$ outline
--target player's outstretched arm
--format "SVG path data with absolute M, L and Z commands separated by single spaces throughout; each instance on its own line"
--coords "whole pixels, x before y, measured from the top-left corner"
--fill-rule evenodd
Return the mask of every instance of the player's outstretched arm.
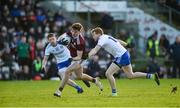
M 96 46 L 96 47 L 91 50 L 88 55 L 89 58 L 95 55 L 101 48 L 101 46 L 97 45 Z
M 119 39 L 119 41 L 118 39 L 119 43 L 125 47 L 127 46 L 127 43 Z
M 42 63 L 42 70 L 43 68 L 45 72 L 47 72 L 46 68 L 46 64 L 49 56 L 44 56 Z
M 134 48 L 134 44 L 129 44 L 121 40 L 118 40 L 120 44 L 124 46 L 125 47 L 130 48 Z

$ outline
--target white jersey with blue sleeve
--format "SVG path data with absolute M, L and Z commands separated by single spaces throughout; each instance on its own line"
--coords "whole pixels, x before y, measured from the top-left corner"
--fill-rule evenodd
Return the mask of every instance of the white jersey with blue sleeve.
M 59 44 L 58 44 L 55 46 L 53 46 L 49 43 L 45 49 L 45 56 L 50 56 L 48 55 L 53 54 L 55 56 L 57 63 L 61 63 L 65 61 L 66 61 L 71 58 L 70 52 L 68 48 L 66 46 Z
M 119 41 L 111 36 L 104 34 L 103 35 L 99 37 L 97 45 L 101 46 L 101 47 L 109 53 L 115 57 L 113 58 L 120 57 L 127 51 L 119 42 Z

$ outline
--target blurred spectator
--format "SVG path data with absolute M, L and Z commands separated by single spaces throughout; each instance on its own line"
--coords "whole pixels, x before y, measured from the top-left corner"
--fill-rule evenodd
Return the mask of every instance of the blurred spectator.
M 43 22 L 46 18 L 45 14 L 43 13 L 42 9 L 37 9 L 37 17 L 36 15 L 37 22 L 41 24 L 42 22 L 43 24 Z
M 29 28 L 28 34 L 29 32 L 28 36 L 29 36 L 35 39 L 36 41 L 37 39 L 35 29 L 36 28 L 33 27 Z
M 57 76 L 58 70 L 55 58 L 54 58 L 49 62 L 48 63 L 48 67 L 47 65 L 48 69 L 47 67 L 48 72 L 46 74 L 46 78 L 57 77 L 58 75 Z M 51 57 L 48 58 L 51 59 L 52 58 L 52 54 L 51 56 L 50 54 Z
M 162 54 L 162 55 L 166 56 L 168 53 L 168 51 L 170 46 L 169 41 L 163 33 L 160 38 L 160 40 L 159 44 Z
M 33 65 L 32 68 L 33 66 L 32 73 L 32 78 L 35 79 L 39 77 L 41 77 L 41 73 L 42 61 L 40 57 L 35 57 L 37 58 L 33 61 Z
M 159 56 L 159 41 L 157 39 L 157 34 L 158 36 L 157 31 L 155 31 L 152 36 L 149 37 L 147 43 L 146 52 L 147 56 L 151 57 L 151 59 L 153 59 L 158 56 Z
M 28 43 L 30 47 L 30 55 L 29 53 L 30 57 L 30 61 L 33 61 L 35 58 L 35 40 L 31 37 L 28 38 Z
M 43 30 L 41 26 L 38 26 L 37 29 L 37 36 L 36 34 L 37 38 L 36 36 L 37 40 L 42 39 L 43 39 L 44 35 L 44 34 Z
M 33 61 L 35 58 L 35 41 L 31 36 L 28 38 L 29 50 L 29 66 L 28 64 L 29 68 L 29 72 L 32 72 L 32 67 Z
M 157 72 L 161 79 L 163 76 L 162 72 L 160 75 L 160 67 L 155 59 L 151 59 L 149 63 L 148 61 L 147 72 L 148 73 L 156 73 Z
M 180 36 L 177 36 L 174 44 L 171 45 L 170 49 L 171 57 L 173 61 L 173 78 L 175 78 L 179 77 L 180 79 Z
M 133 35 L 129 32 L 127 34 L 126 41 L 124 41 L 132 46 L 136 45 L 135 44 L 135 40 Z
M 99 57 L 97 55 L 93 57 L 91 61 L 90 61 L 88 65 L 88 69 L 87 74 L 93 77 L 96 77 L 100 75 L 101 71 L 100 64 L 99 66 L 98 60 L 99 62 Z
M 56 26 L 61 28 L 61 27 L 66 25 L 66 21 L 63 15 L 62 14 L 61 10 L 59 10 L 54 16 L 55 26 L 56 24 Z
M 11 52 L 12 55 L 14 60 L 16 60 L 17 52 L 16 54 L 16 49 L 19 41 L 19 37 L 15 35 L 12 37 L 12 39 L 9 44 Z
M 17 48 L 17 52 L 18 62 L 21 68 L 23 77 L 26 79 L 29 79 L 30 78 L 29 73 L 29 52 L 30 54 L 29 50 L 30 52 L 30 47 L 28 43 L 26 41 L 26 36 L 22 36 L 21 38 L 21 42 L 18 44 Z
M 45 43 L 44 45 L 43 40 L 39 39 L 36 44 L 36 56 L 38 56 L 42 58 L 43 58 L 44 54 Z
M 127 33 L 125 30 L 121 30 L 118 35 L 118 38 L 124 41 L 132 46 L 135 46 L 135 38 L 133 34 L 132 36 L 132 31 L 133 31 L 132 29 L 130 33 L 130 29 Z M 128 50 L 131 55 L 131 59 L 134 59 L 136 57 L 135 48 L 136 47 L 132 48 L 129 48 Z
M 164 71 L 162 72 L 164 72 L 164 77 L 166 77 L 166 78 L 170 76 L 171 74 L 170 73 L 171 71 L 170 70 L 172 66 L 171 64 L 172 64 L 170 60 L 169 59 L 169 50 L 170 46 L 169 41 L 163 33 L 160 38 L 159 47 L 160 45 L 160 55 L 163 57 L 164 61 L 163 65 L 165 66 L 161 66 L 161 71 L 160 72 Z
M 129 32 L 126 33 L 125 42 L 132 46 L 135 46 L 135 40 L 134 35 L 133 35 Z M 129 48 L 128 50 L 131 55 L 131 59 L 134 59 L 136 55 L 135 51 L 135 47 L 133 48 Z
M 3 48 L 0 52 L 1 61 L 0 66 L 0 72 L 1 76 L 0 74 L 0 79 L 5 79 L 6 80 L 10 79 L 10 73 L 11 75 L 10 71 L 12 64 L 13 60 L 11 54 L 10 53 L 10 49 L 8 43 L 4 42 L 3 45 L 4 43 L 4 50 Z

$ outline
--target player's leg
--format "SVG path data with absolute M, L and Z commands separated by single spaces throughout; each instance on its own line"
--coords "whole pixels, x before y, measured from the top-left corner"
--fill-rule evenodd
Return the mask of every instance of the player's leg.
M 132 68 L 131 64 L 130 64 L 126 66 L 122 66 L 122 68 L 125 73 L 129 79 L 137 78 L 141 78 L 154 79 L 159 86 L 160 84 L 160 83 L 157 73 L 153 74 L 146 73 L 140 72 L 134 72 L 134 74 Z
M 59 88 L 54 94 L 54 96 L 61 97 L 61 94 L 63 90 L 69 79 L 69 76 L 65 75 L 64 76 L 63 78 L 62 76 L 62 82 L 61 80 Z M 67 77 L 67 81 L 66 79 Z M 66 78 L 65 79 L 65 77 L 66 77 Z
M 73 81 L 74 80 L 69 79 L 67 83 L 68 85 L 76 89 L 78 93 L 82 93 L 83 91 L 83 90 L 78 84 Z M 60 72 L 58 73 L 61 78 L 61 79 L 65 77 L 65 73 L 64 72 Z M 60 84 L 59 87 L 60 89 Z
M 58 92 L 60 94 L 59 96 L 60 98 L 61 93 L 63 90 L 65 86 L 68 82 L 70 77 L 71 72 L 72 72 L 75 70 L 70 66 L 74 64 L 71 64 L 71 63 L 71 61 L 68 61 L 70 64 L 68 67 L 66 67 L 65 71 L 64 69 L 65 73 L 64 71 L 64 77 L 62 77 L 62 82 L 61 80 L 60 86 Z M 64 66 L 64 64 L 60 64 L 59 62 L 58 67 L 60 69 L 62 69 L 60 68 Z M 55 94 L 55 96 L 56 96 L 56 95 Z
M 82 80 L 84 84 L 88 87 L 90 87 L 91 86 L 89 82 L 90 81 L 84 80 Z
M 138 77 L 142 78 L 146 78 L 147 74 L 146 73 L 138 72 L 133 73 L 132 67 L 130 63 L 129 65 L 125 66 L 122 66 L 122 68 L 125 73 L 129 79 L 138 78 Z
M 81 68 L 81 66 L 79 62 L 83 62 L 81 61 L 74 61 L 72 62 L 74 65 L 75 70 L 79 70 L 77 69 Z M 84 84 L 88 87 L 90 87 L 90 85 L 89 81 L 85 80 L 82 80 Z M 76 76 L 77 76 L 77 75 L 76 74 Z
M 106 72 L 106 76 L 108 80 L 111 87 L 112 92 L 112 96 L 117 96 L 116 85 L 115 79 L 113 75 L 113 74 L 119 71 L 120 70 L 119 66 L 114 63 L 111 63 L 111 64 L 107 70 Z
M 80 68 L 76 68 L 75 74 L 76 72 L 77 79 L 90 81 L 95 83 L 95 78 L 93 78 L 90 76 L 86 74 L 83 74 L 83 67 L 79 66 L 81 65 L 79 64 L 76 65 Z
M 65 71 L 64 77 L 62 79 L 59 90 L 62 91 L 63 91 L 64 88 L 68 81 L 70 77 L 70 73 L 74 71 L 71 70 L 71 67 L 69 68 Z
M 103 87 L 101 83 L 98 78 L 94 78 L 88 75 L 83 73 L 83 67 L 79 64 L 75 64 L 78 65 L 79 69 L 78 67 L 75 72 L 78 79 L 82 80 L 89 81 L 96 84 L 100 89 L 102 92 L 103 88 Z

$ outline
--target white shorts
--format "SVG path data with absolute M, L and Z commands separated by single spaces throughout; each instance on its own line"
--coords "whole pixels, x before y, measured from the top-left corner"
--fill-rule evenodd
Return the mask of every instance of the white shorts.
M 58 74 L 62 79 L 64 77 L 65 73 L 65 72 L 68 68 L 69 67 L 75 63 L 77 63 L 81 65 L 83 67 L 85 62 L 87 61 L 85 60 L 80 60 L 76 61 L 66 61 L 63 63 L 59 63 L 57 64 L 58 68 Z M 75 73 L 73 71 L 70 77 L 70 79 L 76 79 L 77 77 Z
M 72 60 L 68 60 L 57 64 L 58 70 L 58 74 L 61 78 L 62 79 L 64 77 L 65 73 L 68 68 L 69 67 L 73 64 L 77 62 L 77 60 L 76 62 L 72 62 Z M 70 77 L 70 79 L 76 79 L 77 77 L 73 71 Z M 81 61 L 78 62 L 79 64 L 80 62 Z
M 65 72 L 66 71 L 68 67 L 72 65 L 72 61 L 73 60 L 69 59 L 65 61 L 57 64 L 58 70 L 60 72 Z
M 71 62 L 71 65 L 70 65 L 67 67 L 63 67 L 65 68 L 58 69 L 58 74 L 61 78 L 61 80 L 64 76 L 67 69 L 67 68 L 73 64 Z M 70 79 L 74 80 L 75 79 L 78 77 L 76 75 L 73 71 L 70 76 Z

